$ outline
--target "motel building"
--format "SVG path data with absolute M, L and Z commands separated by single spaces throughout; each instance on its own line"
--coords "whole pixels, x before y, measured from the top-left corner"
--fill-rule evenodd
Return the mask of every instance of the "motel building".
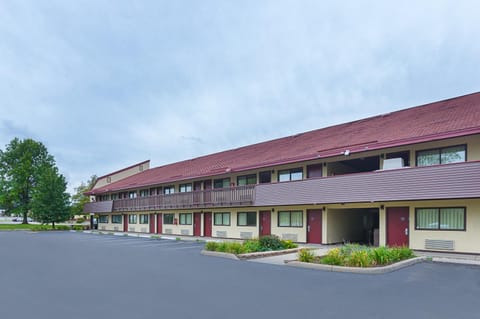
M 85 212 L 98 215 L 98 230 L 188 236 L 223 239 L 246 239 L 272 234 L 301 243 L 332 244 L 354 242 L 375 246 L 392 245 L 406 245 L 413 249 L 480 254 L 480 92 L 467 95 L 260 143 L 153 168 L 145 161 L 98 178 L 95 185 L 88 193 L 93 201 L 85 205 Z

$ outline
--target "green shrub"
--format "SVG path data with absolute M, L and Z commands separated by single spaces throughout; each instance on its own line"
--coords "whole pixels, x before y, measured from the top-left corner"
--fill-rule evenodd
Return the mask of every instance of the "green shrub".
M 311 250 L 307 249 L 301 249 L 298 253 L 298 260 L 302 262 L 307 262 L 309 263 L 314 261 L 315 257 L 314 253 Z
M 65 230 L 69 230 L 71 229 L 70 226 L 64 225 L 56 225 L 55 228 L 55 230 L 60 230 L 64 231 Z
M 86 220 L 82 217 L 81 217 L 77 219 L 76 218 L 76 223 L 84 223 L 85 221 Z
M 74 225 L 73 228 L 73 230 L 79 231 L 83 230 L 83 226 L 79 225 Z
M 257 252 L 266 250 L 261 246 L 259 239 L 252 239 L 250 240 L 246 240 L 243 244 L 246 253 L 253 252 Z
M 295 243 L 294 243 L 290 240 L 282 240 L 281 242 L 283 250 L 284 249 L 291 249 L 296 248 L 299 246 Z
M 263 236 L 259 239 L 261 247 L 265 249 L 266 250 L 279 250 L 283 249 L 283 247 L 282 242 L 278 236 L 273 235 L 269 235 L 267 236 Z
M 346 260 L 346 264 L 347 266 L 358 267 L 365 267 L 372 266 L 373 264 L 373 259 L 369 253 L 369 250 L 353 250 Z
M 237 242 L 229 242 L 231 243 L 226 243 L 226 252 L 234 254 L 240 254 L 245 253 L 246 250 L 242 244 Z
M 321 260 L 322 263 L 332 265 L 343 265 L 344 263 L 344 256 L 339 248 L 334 248 L 330 250 Z
M 208 251 L 216 251 L 218 244 L 215 242 L 207 242 L 205 246 L 205 249 Z

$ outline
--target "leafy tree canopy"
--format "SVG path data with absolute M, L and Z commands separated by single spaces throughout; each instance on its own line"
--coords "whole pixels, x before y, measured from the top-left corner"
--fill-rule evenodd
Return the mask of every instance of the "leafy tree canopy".
M 82 182 L 79 186 L 75 188 L 75 192 L 72 196 L 71 201 L 72 199 L 72 208 L 71 206 L 72 214 L 73 216 L 77 215 L 81 215 L 83 214 L 83 210 L 84 204 L 89 202 L 90 201 L 89 196 L 84 195 L 84 193 L 90 190 L 94 185 L 96 181 L 97 177 L 94 175 L 90 177 L 90 178 L 86 183 Z
M 5 151 L 0 150 L 0 205 L 6 210 L 9 215 L 13 214 L 23 216 L 23 223 L 27 223 L 27 215 L 32 207 L 32 200 L 33 192 L 38 183 L 42 168 L 47 167 L 53 167 L 55 164 L 53 157 L 49 154 L 46 148 L 42 143 L 29 139 L 21 140 L 15 137 L 6 147 Z

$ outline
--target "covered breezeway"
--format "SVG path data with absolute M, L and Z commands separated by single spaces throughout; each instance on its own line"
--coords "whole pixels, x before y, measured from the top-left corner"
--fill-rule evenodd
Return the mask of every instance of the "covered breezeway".
M 379 208 L 337 208 L 327 210 L 326 223 L 326 244 L 347 243 L 356 243 L 374 246 L 379 246 Z

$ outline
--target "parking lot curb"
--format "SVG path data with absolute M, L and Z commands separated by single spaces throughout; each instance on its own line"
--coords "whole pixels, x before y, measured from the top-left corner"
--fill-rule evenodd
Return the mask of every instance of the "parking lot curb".
M 227 253 L 212 251 L 203 250 L 202 249 L 201 254 L 207 256 L 223 258 L 236 260 L 240 260 L 235 254 Z
M 426 261 L 428 258 L 424 256 L 406 260 L 390 265 L 378 267 L 363 268 L 357 267 L 350 267 L 327 265 L 323 264 L 309 263 L 297 261 L 292 261 L 286 262 L 286 265 L 294 267 L 304 268 L 311 269 L 336 272 L 342 272 L 364 274 L 382 274 L 391 272 L 419 263 Z

